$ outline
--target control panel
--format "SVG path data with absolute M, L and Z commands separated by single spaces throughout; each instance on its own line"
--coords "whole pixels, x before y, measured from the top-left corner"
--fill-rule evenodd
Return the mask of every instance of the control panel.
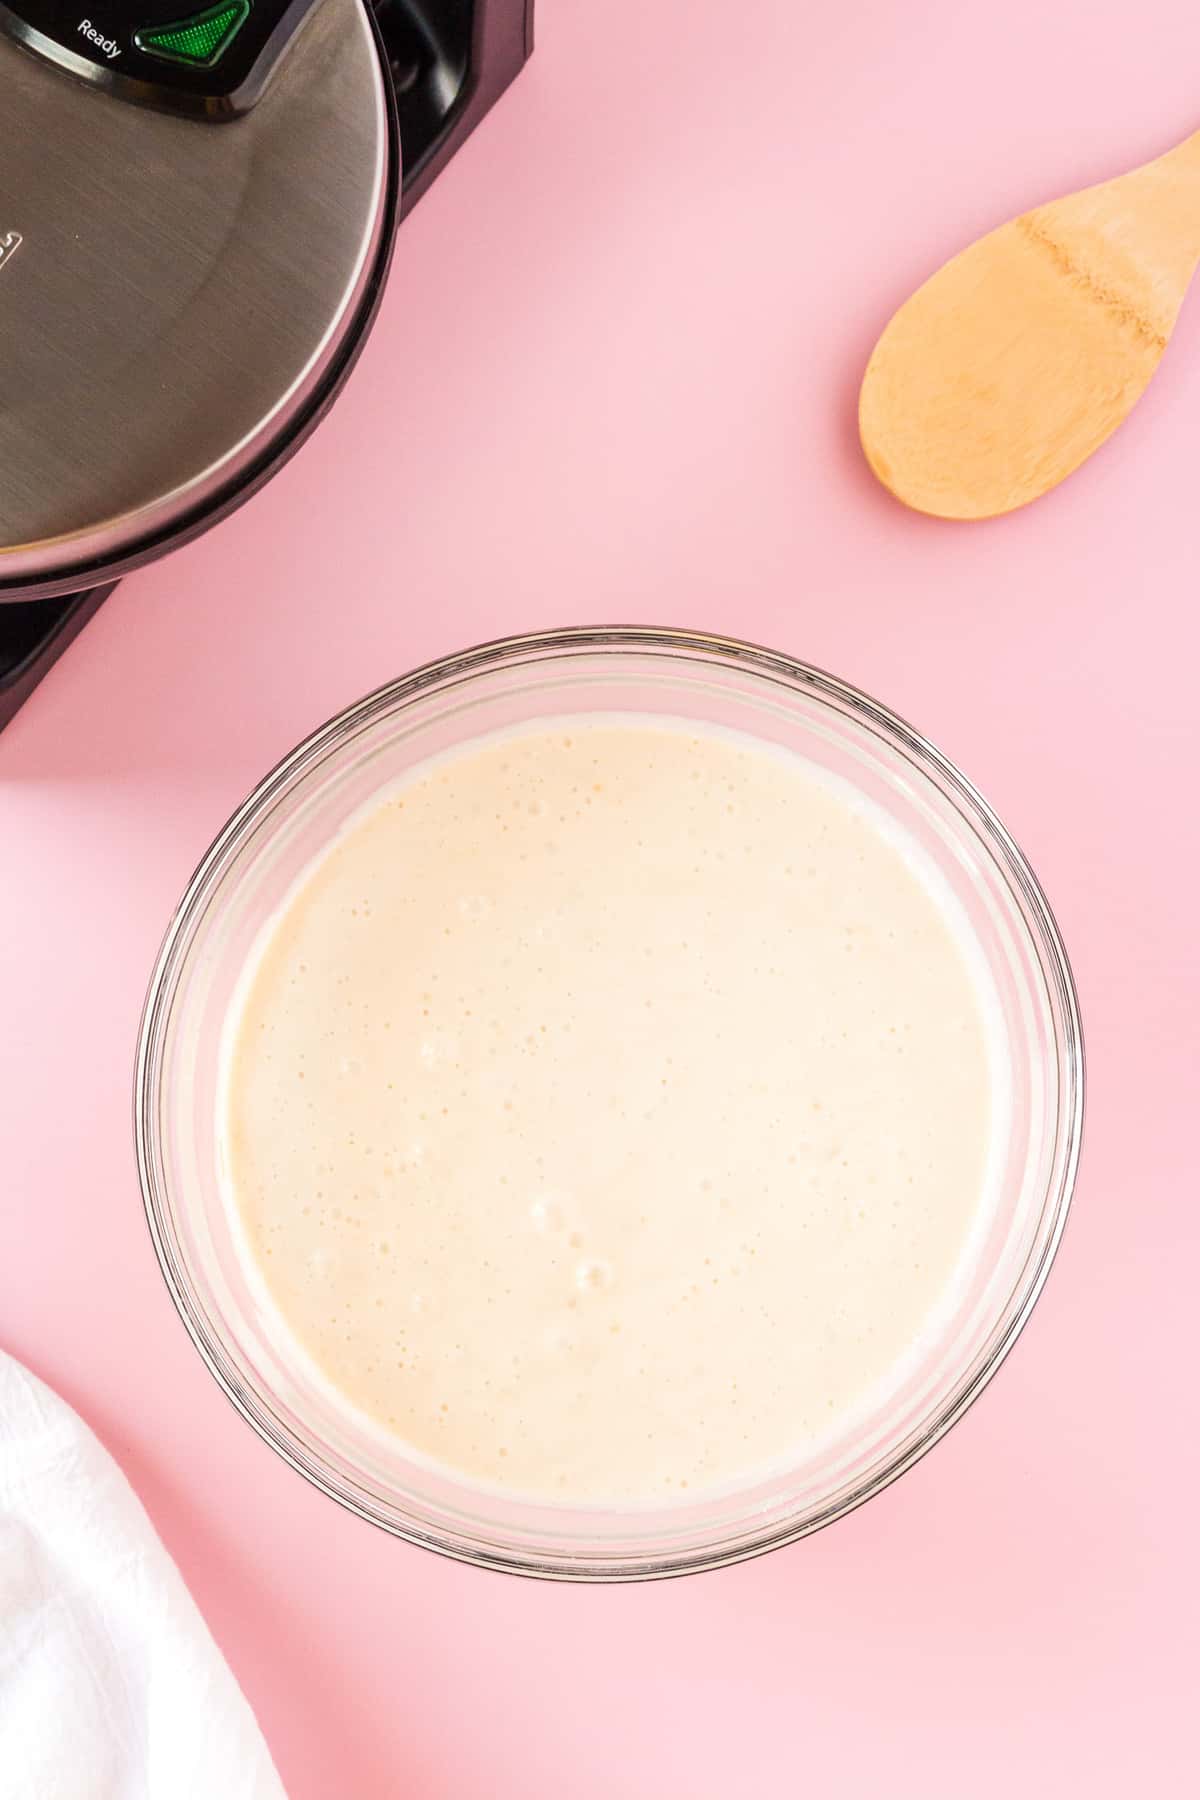
M 115 0 L 0 0 L 0 32 L 80 78 L 110 89 L 115 96 L 212 120 L 231 118 L 251 107 L 262 93 L 272 71 L 299 26 L 318 0 Z

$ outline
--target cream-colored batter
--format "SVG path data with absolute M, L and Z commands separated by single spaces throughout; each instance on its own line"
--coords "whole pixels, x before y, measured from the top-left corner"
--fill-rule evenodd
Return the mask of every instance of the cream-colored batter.
M 802 1456 L 892 1383 L 952 1285 L 983 1202 L 994 1108 L 985 993 L 951 909 L 865 804 L 799 759 L 685 724 L 614 715 L 556 720 L 474 743 L 418 770 L 359 815 L 306 874 L 270 926 L 229 1028 L 224 1102 L 223 1161 L 245 1238 L 283 1321 L 342 1396 L 418 1452 L 486 1483 L 572 1501 L 685 1499 Z

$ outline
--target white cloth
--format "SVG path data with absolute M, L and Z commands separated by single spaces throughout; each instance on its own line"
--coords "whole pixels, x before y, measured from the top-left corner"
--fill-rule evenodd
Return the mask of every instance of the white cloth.
M 117 1465 L 71 1409 L 21 1366 L 0 1353 L 0 1795 L 3 1800 L 282 1800 L 283 1790 L 248 1704 L 219 1652 L 174 1565 Z

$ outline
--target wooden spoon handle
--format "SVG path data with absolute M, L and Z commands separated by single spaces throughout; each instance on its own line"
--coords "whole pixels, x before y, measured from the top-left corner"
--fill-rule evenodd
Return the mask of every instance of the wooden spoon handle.
M 1164 155 L 1122 177 L 1031 211 L 1018 222 L 1021 229 L 1057 257 L 1065 275 L 1087 285 L 1098 299 L 1134 323 L 1142 334 L 1162 348 L 1169 337 L 1200 258 L 1200 136 L 1199 132 Z

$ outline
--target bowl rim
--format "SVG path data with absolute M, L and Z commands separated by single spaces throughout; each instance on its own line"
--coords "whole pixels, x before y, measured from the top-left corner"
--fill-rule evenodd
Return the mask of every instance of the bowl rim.
M 196 867 L 173 911 L 153 966 L 139 1024 L 134 1073 L 133 1129 L 143 1204 L 161 1275 L 192 1342 L 228 1400 L 275 1453 L 326 1496 L 388 1534 L 472 1566 L 539 1579 L 611 1583 L 667 1578 L 730 1566 L 810 1536 L 887 1488 L 926 1454 L 974 1404 L 1009 1355 L 1045 1285 L 1069 1217 L 1077 1179 L 1085 1110 L 1085 1050 L 1076 984 L 1057 921 L 1029 861 L 979 790 L 936 745 L 899 715 L 852 684 L 796 657 L 744 640 L 697 630 L 637 625 L 569 626 L 506 636 L 434 659 L 374 689 L 324 721 L 281 758 L 236 807 Z M 249 1389 L 223 1361 L 220 1343 L 189 1301 L 186 1275 L 172 1238 L 169 1206 L 157 1174 L 158 1119 L 156 1070 L 177 973 L 190 928 L 202 918 L 207 899 L 230 853 L 274 797 L 375 719 L 486 671 L 595 650 L 717 664 L 785 681 L 848 710 L 928 768 L 966 809 L 1028 911 L 1044 977 L 1053 978 L 1058 1062 L 1068 1075 L 1058 1111 L 1058 1129 L 1066 1133 L 1044 1201 L 1050 1222 L 1032 1265 L 1023 1271 L 1019 1303 L 1000 1314 L 1004 1327 L 920 1432 L 852 1488 L 808 1516 L 745 1534 L 730 1544 L 628 1560 L 525 1553 L 442 1536 L 432 1529 L 384 1515 L 316 1458 L 273 1413 L 267 1397 Z

